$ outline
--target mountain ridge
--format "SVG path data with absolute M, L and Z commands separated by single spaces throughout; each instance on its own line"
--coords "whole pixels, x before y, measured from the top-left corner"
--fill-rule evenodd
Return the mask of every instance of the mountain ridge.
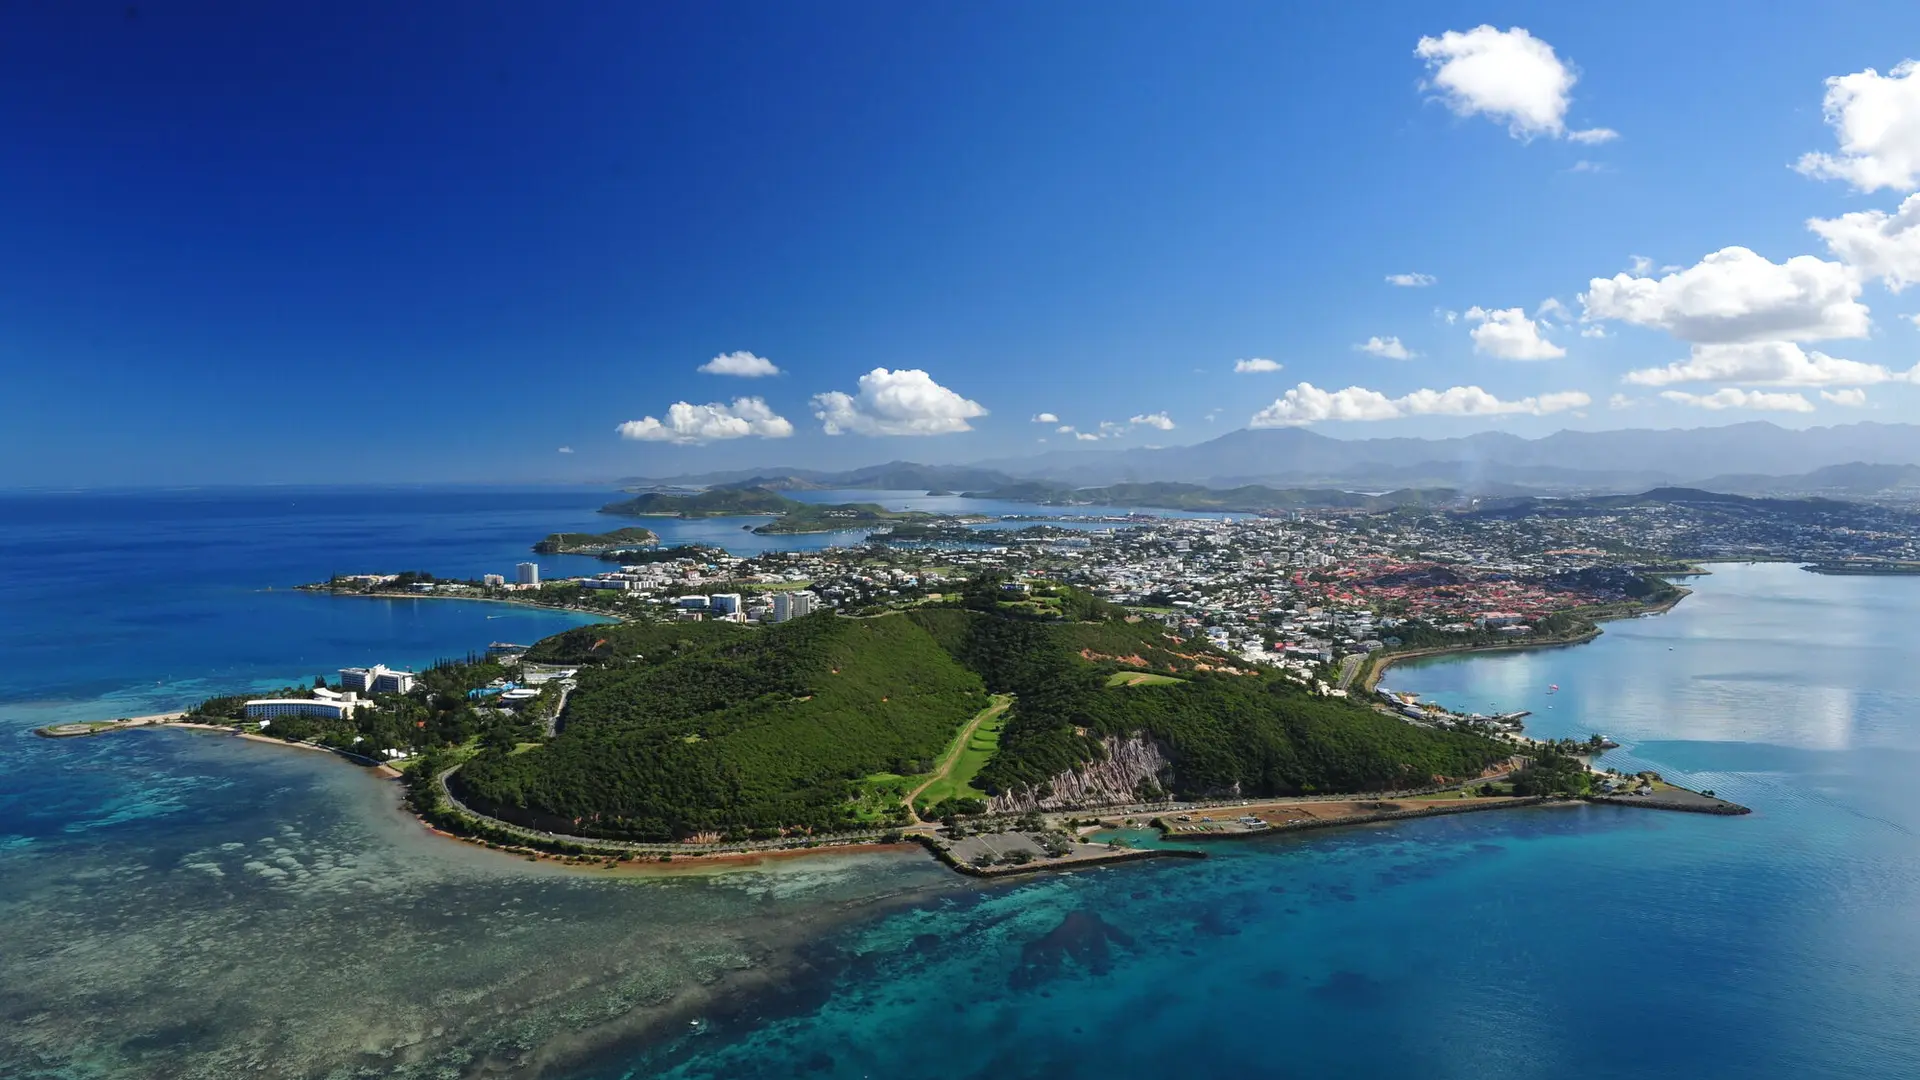
M 1626 492 L 1666 485 L 1712 486 L 1715 479 L 1757 490 L 1793 490 L 1765 486 L 1769 478 L 1806 477 L 1809 491 L 1828 481 L 1811 474 L 1828 468 L 1920 466 L 1920 425 L 1868 422 L 1790 430 L 1763 420 L 1714 427 L 1583 431 L 1565 429 L 1533 440 L 1501 431 L 1438 439 L 1397 436 L 1343 440 L 1301 428 L 1240 429 L 1200 443 L 1173 447 L 1049 451 L 1035 456 L 991 458 L 964 465 L 923 465 L 902 460 L 845 471 L 785 467 L 727 470 L 660 479 L 628 478 L 621 486 L 720 485 L 754 482 L 762 487 L 990 490 L 1029 480 L 1080 487 L 1136 483 L 1190 483 L 1222 488 L 1250 485 L 1376 489 L 1445 487 L 1475 494 L 1498 495 L 1532 492 Z

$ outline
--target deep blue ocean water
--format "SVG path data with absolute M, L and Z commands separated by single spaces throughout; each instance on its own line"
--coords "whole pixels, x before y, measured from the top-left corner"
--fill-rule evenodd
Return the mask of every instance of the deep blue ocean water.
M 1569 1076 L 1902 1078 L 1920 1075 L 1920 808 L 1909 795 L 1920 754 L 1920 579 L 1820 578 L 1784 565 L 1722 566 L 1668 616 L 1615 623 L 1590 646 L 1435 661 L 1393 669 L 1388 684 L 1464 707 L 1530 708 L 1533 734 L 1609 734 L 1624 745 L 1607 762 L 1654 769 L 1754 807 L 1741 819 L 1586 806 L 1482 814 L 1221 845 L 1206 862 L 1166 861 L 981 887 L 909 853 L 808 859 L 711 878 L 622 880 L 539 866 L 428 837 L 395 809 L 392 787 L 325 755 L 169 730 L 54 742 L 27 733 L 50 719 L 153 711 L 236 683 L 270 685 L 355 662 L 409 663 L 567 626 L 570 616 L 444 601 L 386 602 L 287 595 L 285 586 L 336 571 L 409 567 L 470 574 L 508 566 L 545 532 L 594 526 L 605 491 L 228 493 L 0 500 L 0 657 L 9 661 L 0 700 L 0 1077 L 459 1076 L 514 1064 L 522 1077 L 853 1077 Z

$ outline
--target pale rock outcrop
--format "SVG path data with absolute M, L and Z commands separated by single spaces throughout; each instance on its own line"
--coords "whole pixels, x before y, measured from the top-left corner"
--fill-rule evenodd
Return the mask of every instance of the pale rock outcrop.
M 1109 736 L 1103 740 L 1105 758 L 1053 777 L 1044 787 L 994 795 L 989 801 L 990 813 L 1023 813 L 1035 810 L 1050 811 L 1131 802 L 1137 799 L 1136 791 L 1141 781 L 1151 779 L 1163 787 L 1172 763 L 1158 743 L 1143 736 L 1133 736 L 1125 739 Z

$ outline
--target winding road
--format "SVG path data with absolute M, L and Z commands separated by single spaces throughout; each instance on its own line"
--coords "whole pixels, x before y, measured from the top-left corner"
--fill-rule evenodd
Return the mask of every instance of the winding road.
M 917 824 L 925 824 L 914 809 L 914 805 L 918 798 L 928 787 L 949 776 L 959 761 L 975 733 L 984 722 L 1003 713 L 1012 703 L 1013 695 L 994 695 L 994 703 L 979 713 L 963 727 L 938 766 L 925 780 L 906 795 L 904 802 L 911 818 Z

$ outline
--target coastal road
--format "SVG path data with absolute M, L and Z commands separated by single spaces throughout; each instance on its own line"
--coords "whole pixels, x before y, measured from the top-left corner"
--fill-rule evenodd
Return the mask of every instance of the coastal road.
M 1337 685 L 1339 689 L 1346 690 L 1359 671 L 1362 664 L 1366 658 L 1366 654 L 1356 653 L 1342 658 L 1341 669 Z

